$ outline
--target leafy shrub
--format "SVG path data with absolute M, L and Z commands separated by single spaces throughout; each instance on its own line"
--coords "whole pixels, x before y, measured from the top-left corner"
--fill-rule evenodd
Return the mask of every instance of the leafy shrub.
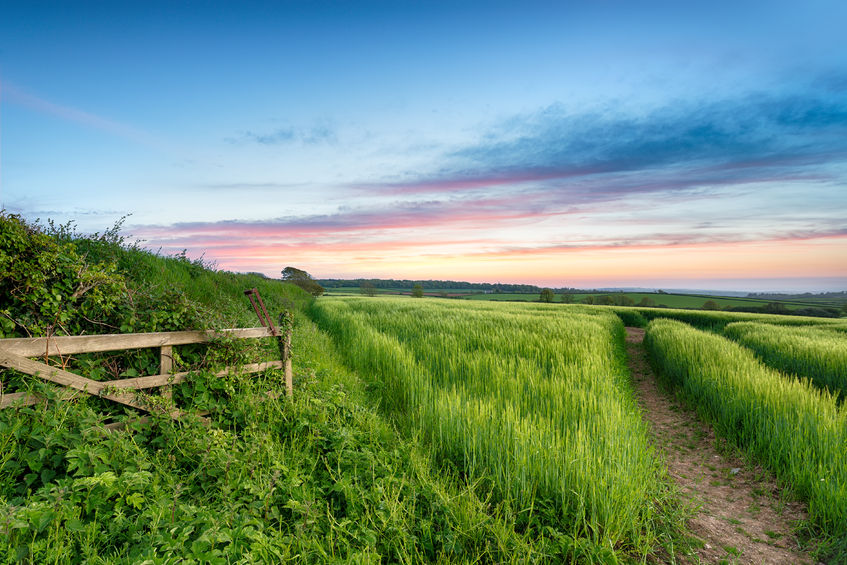
M 0 212 L 0 316 L 3 320 L 0 337 L 39 336 L 54 334 L 102 333 L 102 327 L 114 327 L 114 308 L 126 292 L 125 281 L 118 273 L 114 263 L 89 263 L 86 258 L 78 253 L 72 243 L 59 241 L 47 235 L 36 225 L 29 225 L 17 215 Z

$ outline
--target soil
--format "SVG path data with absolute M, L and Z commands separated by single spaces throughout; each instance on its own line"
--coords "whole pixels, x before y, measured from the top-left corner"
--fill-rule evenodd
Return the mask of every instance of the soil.
M 654 444 L 663 457 L 671 476 L 676 482 L 684 502 L 692 506 L 694 513 L 688 524 L 691 534 L 703 542 L 703 546 L 695 550 L 696 554 L 678 558 L 683 563 L 793 564 L 814 563 L 810 556 L 802 551 L 793 532 L 797 524 L 807 518 L 804 504 L 782 497 L 780 487 L 766 472 L 717 442 L 712 429 L 697 418 L 696 413 L 686 408 L 668 392 L 658 386 L 656 377 L 649 364 L 643 343 L 644 329 L 627 327 L 627 351 L 633 382 L 645 420 L 649 422 Z

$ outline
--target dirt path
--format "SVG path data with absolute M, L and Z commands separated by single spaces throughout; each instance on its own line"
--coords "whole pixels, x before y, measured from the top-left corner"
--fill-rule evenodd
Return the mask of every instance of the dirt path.
M 698 563 L 785 564 L 814 563 L 808 556 L 799 551 L 797 542 L 792 533 L 793 525 L 807 517 L 801 503 L 781 501 L 778 485 L 764 477 L 762 470 L 716 449 L 715 438 L 711 428 L 701 423 L 694 414 L 658 388 L 643 345 L 644 329 L 626 327 L 629 364 L 639 401 L 645 418 L 650 424 L 654 443 L 663 455 L 671 475 L 678 484 L 683 495 L 698 510 L 688 524 L 691 532 L 705 543 L 689 563 Z

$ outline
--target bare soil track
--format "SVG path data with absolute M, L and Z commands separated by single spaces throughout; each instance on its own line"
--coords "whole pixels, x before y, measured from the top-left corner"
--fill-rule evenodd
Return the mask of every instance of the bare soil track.
M 629 365 L 643 416 L 650 424 L 654 444 L 665 460 L 670 475 L 676 482 L 685 502 L 697 509 L 688 525 L 691 533 L 704 542 L 697 555 L 680 558 L 683 563 L 794 564 L 814 563 L 812 559 L 801 551 L 793 532 L 795 525 L 806 518 L 804 506 L 797 502 L 782 499 L 779 486 L 761 469 L 731 454 L 731 450 L 718 449 L 713 430 L 666 392 L 659 389 L 642 343 L 645 330 L 638 328 L 626 328 Z

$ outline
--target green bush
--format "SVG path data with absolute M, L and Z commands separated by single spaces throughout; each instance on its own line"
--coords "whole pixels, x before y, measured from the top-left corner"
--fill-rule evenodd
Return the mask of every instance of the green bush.
M 93 263 L 78 253 L 73 243 L 60 241 L 47 235 L 36 225 L 27 224 L 20 216 L 0 212 L 0 321 L 0 337 L 18 337 L 52 335 L 70 335 L 82 333 L 103 333 L 103 328 L 114 328 L 117 321 L 114 308 L 127 294 L 125 282 L 114 263 Z

